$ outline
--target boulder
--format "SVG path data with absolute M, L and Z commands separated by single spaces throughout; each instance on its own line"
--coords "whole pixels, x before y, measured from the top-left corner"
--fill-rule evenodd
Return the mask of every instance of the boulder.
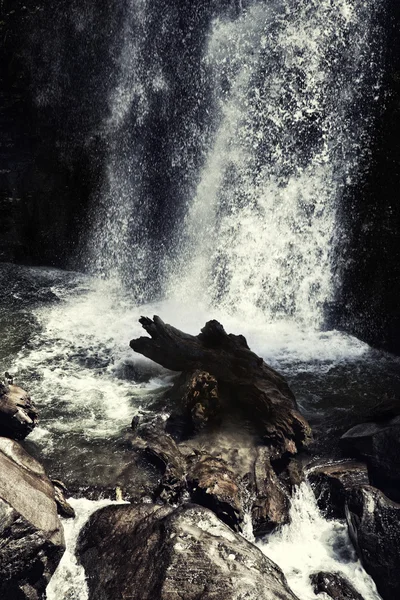
M 28 394 L 21 388 L 15 385 L 0 382 L 0 435 L 19 440 L 24 439 L 33 429 L 37 423 L 37 412 L 34 404 Z
M 334 600 L 364 600 L 362 596 L 357 592 L 350 582 L 341 575 L 337 573 L 320 572 L 310 576 L 311 582 L 313 586 L 315 594 L 319 594 L 324 593 Z
M 307 477 L 311 484 L 320 509 L 327 518 L 340 519 L 345 519 L 346 491 L 352 488 L 369 483 L 367 468 L 364 463 L 348 460 L 339 462 L 320 464 L 312 467 L 308 473 Z
M 57 566 L 65 549 L 63 530 L 57 512 L 53 486 L 44 471 L 43 467 L 24 450 L 17 441 L 6 438 L 0 438 L 0 598 L 22 600 L 38 600 L 43 598 L 45 589 L 50 578 Z
M 225 525 L 208 509 L 194 505 L 177 507 L 140 504 L 142 505 L 109 506 L 98 511 L 91 517 L 81 533 L 78 542 L 78 555 L 86 571 L 89 591 L 89 600 L 114 600 L 119 597 L 134 600 L 232 600 L 297 600 L 289 589 L 282 571 L 256 547 Z
M 390 500 L 379 490 L 371 486 L 363 486 L 349 490 L 347 494 L 346 513 L 350 536 L 365 569 L 372 577 L 383 600 L 393 600 L 400 597 L 400 505 Z
M 380 421 L 360 424 L 352 428 L 342 436 L 341 441 L 343 447 L 350 453 L 366 460 L 368 468 L 370 483 L 381 490 L 393 500 L 400 501 L 400 415 L 390 419 L 385 419 Z

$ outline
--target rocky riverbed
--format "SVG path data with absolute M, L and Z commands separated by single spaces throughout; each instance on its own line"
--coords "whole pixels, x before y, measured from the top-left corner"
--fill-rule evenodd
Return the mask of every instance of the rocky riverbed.
M 41 598 L 65 548 L 56 506 L 66 526 L 67 553 L 48 589 L 50 599 L 116 598 L 115 593 L 130 593 L 135 598 L 179 597 L 192 598 L 296 597 L 307 600 L 322 592 L 336 598 L 391 599 L 398 588 L 397 516 L 397 469 L 396 456 L 397 430 L 395 360 L 386 355 L 375 361 L 371 351 L 343 337 L 353 356 L 338 361 L 332 334 L 325 334 L 330 356 L 304 360 L 305 350 L 270 346 L 268 351 L 258 349 L 260 337 L 246 331 L 248 342 L 276 369 L 280 365 L 296 396 L 296 403 L 286 383 L 280 388 L 314 428 L 314 438 L 298 444 L 281 418 L 272 428 L 238 396 L 234 403 L 227 379 L 215 371 L 213 362 L 172 384 L 173 373 L 136 357 L 128 345 L 129 339 L 140 332 L 131 307 L 115 293 L 111 315 L 106 293 L 98 295 L 91 281 L 69 275 L 63 282 L 61 272 L 25 270 L 11 302 L 1 307 L 4 323 L 10 313 L 30 324 L 18 341 L 12 338 L 12 325 L 2 343 L 2 369 L 9 372 L 2 385 L 1 450 L 4 466 L 0 493 L 4 506 L 12 506 L 14 523 L 23 523 L 29 537 L 33 531 L 39 547 L 15 541 L 15 528 L 2 529 L 4 594 L 16 589 L 21 598 Z M 385 374 L 393 389 L 386 387 L 377 403 L 376 386 L 368 397 L 361 377 L 370 366 Z M 125 558 L 133 540 L 141 563 L 135 567 Z M 38 518 L 28 500 L 36 494 L 43 498 Z M 65 483 L 79 500 L 70 500 L 77 516 L 63 497 Z M 92 511 L 116 499 L 131 502 L 127 505 L 106 507 L 88 517 Z M 94 297 L 104 321 L 95 330 Z M 365 399 L 344 410 L 346 386 L 348 397 Z M 81 509 L 84 496 L 104 503 Z M 20 291 L 30 278 L 31 299 Z M 330 400 L 322 419 L 324 397 L 322 387 Z M 10 568 L 11 550 L 21 553 Z M 111 565 L 107 582 L 98 575 Z M 41 560 L 31 563 L 29 547 Z M 310 482 L 316 495 L 314 501 L 308 494 Z M 361 566 L 359 560 L 374 580 L 379 592 Z M 71 583 L 79 572 L 79 589 Z M 10 493 L 10 472 L 16 483 Z M 18 388 L 19 383 L 29 390 L 29 395 Z M 241 337 L 242 351 L 250 352 Z M 89 581 L 86 590 L 83 566 Z M 277 373 L 274 382 L 285 381 Z M 52 480 L 45 476 L 41 461 Z

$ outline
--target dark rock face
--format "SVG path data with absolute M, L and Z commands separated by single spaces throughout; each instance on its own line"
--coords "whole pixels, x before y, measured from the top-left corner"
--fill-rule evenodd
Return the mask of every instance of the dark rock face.
M 370 483 L 380 489 L 388 496 L 396 501 L 400 501 L 400 415 L 391 419 L 380 422 L 365 423 L 357 425 L 344 434 L 341 439 L 343 447 L 354 454 L 359 456 L 367 461 Z
M 343 462 L 323 464 L 311 468 L 307 476 L 312 486 L 314 492 L 317 499 L 318 505 L 327 518 L 340 519 L 345 519 L 345 514 L 346 492 L 353 487 L 357 487 L 369 483 L 367 468 L 365 464 L 353 461 L 343 461 Z
M 337 573 L 332 573 L 320 572 L 312 575 L 310 578 L 314 588 L 314 592 L 317 594 L 324 593 L 331 597 L 334 600 L 363 600 L 363 598 L 353 587 L 347 580 Z
M 233 532 L 210 511 L 201 507 L 188 505 L 174 510 L 171 506 L 139 505 L 140 506 L 107 507 L 95 513 L 81 532 L 78 544 L 78 554 L 87 574 L 90 600 L 113 600 L 126 597 L 132 600 L 232 600 L 296 600 L 279 568 L 262 554 L 260 550 Z
M 349 188 L 342 207 L 341 224 L 344 242 L 338 245 L 337 264 L 342 265 L 341 286 L 337 299 L 338 303 L 336 325 L 370 344 L 400 354 L 400 313 L 398 300 L 400 293 L 400 205 L 398 201 L 398 191 L 400 184 L 400 21 L 400 6 L 397 0 L 388 0 L 383 4 L 385 13 L 381 15 L 382 39 L 385 44 L 385 51 L 381 66 L 383 76 L 381 89 L 376 107 L 376 119 L 374 125 L 370 152 L 355 184 Z
M 167 248 L 184 208 L 183 199 L 190 196 L 197 183 L 197 174 L 203 159 L 203 145 L 211 134 L 209 112 L 210 85 L 205 76 L 206 67 L 202 58 L 210 22 L 214 14 L 229 9 L 229 2 L 222 0 L 213 4 L 163 0 L 144 9 L 146 13 L 138 28 L 131 13 L 134 9 L 129 2 L 112 0 L 102 7 L 92 0 L 72 1 L 66 5 L 49 0 L 40 0 L 31 6 L 21 0 L 4 0 L 1 7 L 0 29 L 4 69 L 1 75 L 0 113 L 2 170 L 0 174 L 0 221 L 3 227 L 0 242 L 0 259 L 77 268 L 84 262 L 78 259 L 82 237 L 86 242 L 91 216 L 91 198 L 96 212 L 102 210 L 101 199 L 109 150 L 108 122 L 113 93 L 118 89 L 126 32 L 140 39 L 140 61 L 146 61 L 147 70 L 142 76 L 148 111 L 141 115 L 137 99 L 129 106 L 124 124 L 114 142 L 131 156 L 132 163 L 139 164 L 142 175 L 138 186 L 134 176 L 130 181 L 141 201 L 149 206 L 149 235 Z M 162 73 L 167 83 L 162 91 L 152 85 L 155 72 Z
M 0 382 L 0 435 L 10 437 L 14 439 L 21 440 L 25 438 L 34 428 L 37 422 L 37 412 L 34 404 L 28 394 L 20 387 L 13 385 L 4 384 Z
M 347 496 L 346 514 L 348 523 L 350 536 L 365 569 L 375 581 L 378 591 L 384 600 L 393 600 L 400 596 L 400 505 L 393 502 L 386 497 L 378 490 L 370 486 L 365 486 L 351 489 Z
M 60 560 L 65 548 L 62 526 L 58 517 L 54 495 L 54 490 L 41 465 L 35 460 L 15 441 L 5 438 L 0 438 L 0 597 L 5 599 L 32 600 L 42 599 L 47 585 Z

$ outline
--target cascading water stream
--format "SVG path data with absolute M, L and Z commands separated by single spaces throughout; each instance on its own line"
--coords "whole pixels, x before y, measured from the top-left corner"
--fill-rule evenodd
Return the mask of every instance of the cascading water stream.
M 122 504 L 122 502 L 112 502 L 108 500 L 102 500 L 95 502 L 84 499 L 75 499 L 68 499 L 76 514 L 73 520 L 64 519 L 63 525 L 66 543 L 66 550 L 46 590 L 46 596 L 47 600 L 88 600 L 89 597 L 84 569 L 78 562 L 75 553 L 78 537 L 81 529 L 85 524 L 93 512 L 101 508 L 110 504 Z
M 333 3 L 329 0 L 296 2 L 285 0 L 273 3 L 255 2 L 236 20 L 216 19 L 210 34 L 206 56 L 215 84 L 214 112 L 217 125 L 214 144 L 209 151 L 195 198 L 188 210 L 186 221 L 186 236 L 179 266 L 172 272 L 169 292 L 192 305 L 200 300 L 250 319 L 259 316 L 264 323 L 288 319 L 305 328 L 319 328 L 323 322 L 325 304 L 332 300 L 335 288 L 332 260 L 333 241 L 337 233 L 336 213 L 346 185 L 357 179 L 357 170 L 367 147 L 371 106 L 376 98 L 379 85 L 379 48 L 374 48 L 375 18 L 380 3 L 345 0 Z
M 116 84 L 109 94 L 108 103 L 109 111 L 104 120 L 101 134 L 105 141 L 107 150 L 104 180 L 96 197 L 96 203 L 93 209 L 94 225 L 88 249 L 89 255 L 88 263 L 90 270 L 98 276 L 115 280 L 117 285 L 129 283 L 130 291 L 138 303 L 143 301 L 152 258 L 149 230 L 152 208 L 151 201 L 144 188 L 145 164 L 142 154 L 141 139 L 145 134 L 143 129 L 150 110 L 149 96 L 152 91 L 162 93 L 166 85 L 157 57 L 150 58 L 146 50 L 149 33 L 149 13 L 147 0 L 125 0 L 122 30 L 114 51 L 115 56 Z
M 290 523 L 274 533 L 264 541 L 257 542 L 258 547 L 281 567 L 285 574 L 292 590 L 302 600 L 313 600 L 317 597 L 312 588 L 310 580 L 310 576 L 319 572 L 338 573 L 350 581 L 355 588 L 365 600 L 378 600 L 380 597 L 377 592 L 375 584 L 362 568 L 349 539 L 346 525 L 338 521 L 328 521 L 324 519 L 317 506 L 316 500 L 309 484 L 303 482 L 293 495 L 290 513 Z

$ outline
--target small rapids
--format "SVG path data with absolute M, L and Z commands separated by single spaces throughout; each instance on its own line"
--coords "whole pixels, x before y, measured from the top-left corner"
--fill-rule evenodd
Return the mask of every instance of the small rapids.
M 257 542 L 258 547 L 270 558 L 280 566 L 284 573 L 292 590 L 302 600 L 313 600 L 322 596 L 314 594 L 310 581 L 310 576 L 315 573 L 321 572 L 337 573 L 345 577 L 366 600 L 376 600 L 380 598 L 373 581 L 365 572 L 357 558 L 348 535 L 346 523 L 334 520 L 329 521 L 324 518 L 318 508 L 315 497 L 309 484 L 303 482 L 297 489 L 293 495 L 290 513 L 290 523 L 284 526 L 262 541 Z
M 70 498 L 68 501 L 75 510 L 76 516 L 74 519 L 63 519 L 63 523 L 66 545 L 66 550 L 46 590 L 47 600 L 88 600 L 88 592 L 84 569 L 78 562 L 75 553 L 76 546 L 79 534 L 81 530 L 93 512 L 101 508 L 110 504 L 121 504 L 121 502 L 111 502 L 110 500 L 92 501 L 82 498 L 78 499 Z

